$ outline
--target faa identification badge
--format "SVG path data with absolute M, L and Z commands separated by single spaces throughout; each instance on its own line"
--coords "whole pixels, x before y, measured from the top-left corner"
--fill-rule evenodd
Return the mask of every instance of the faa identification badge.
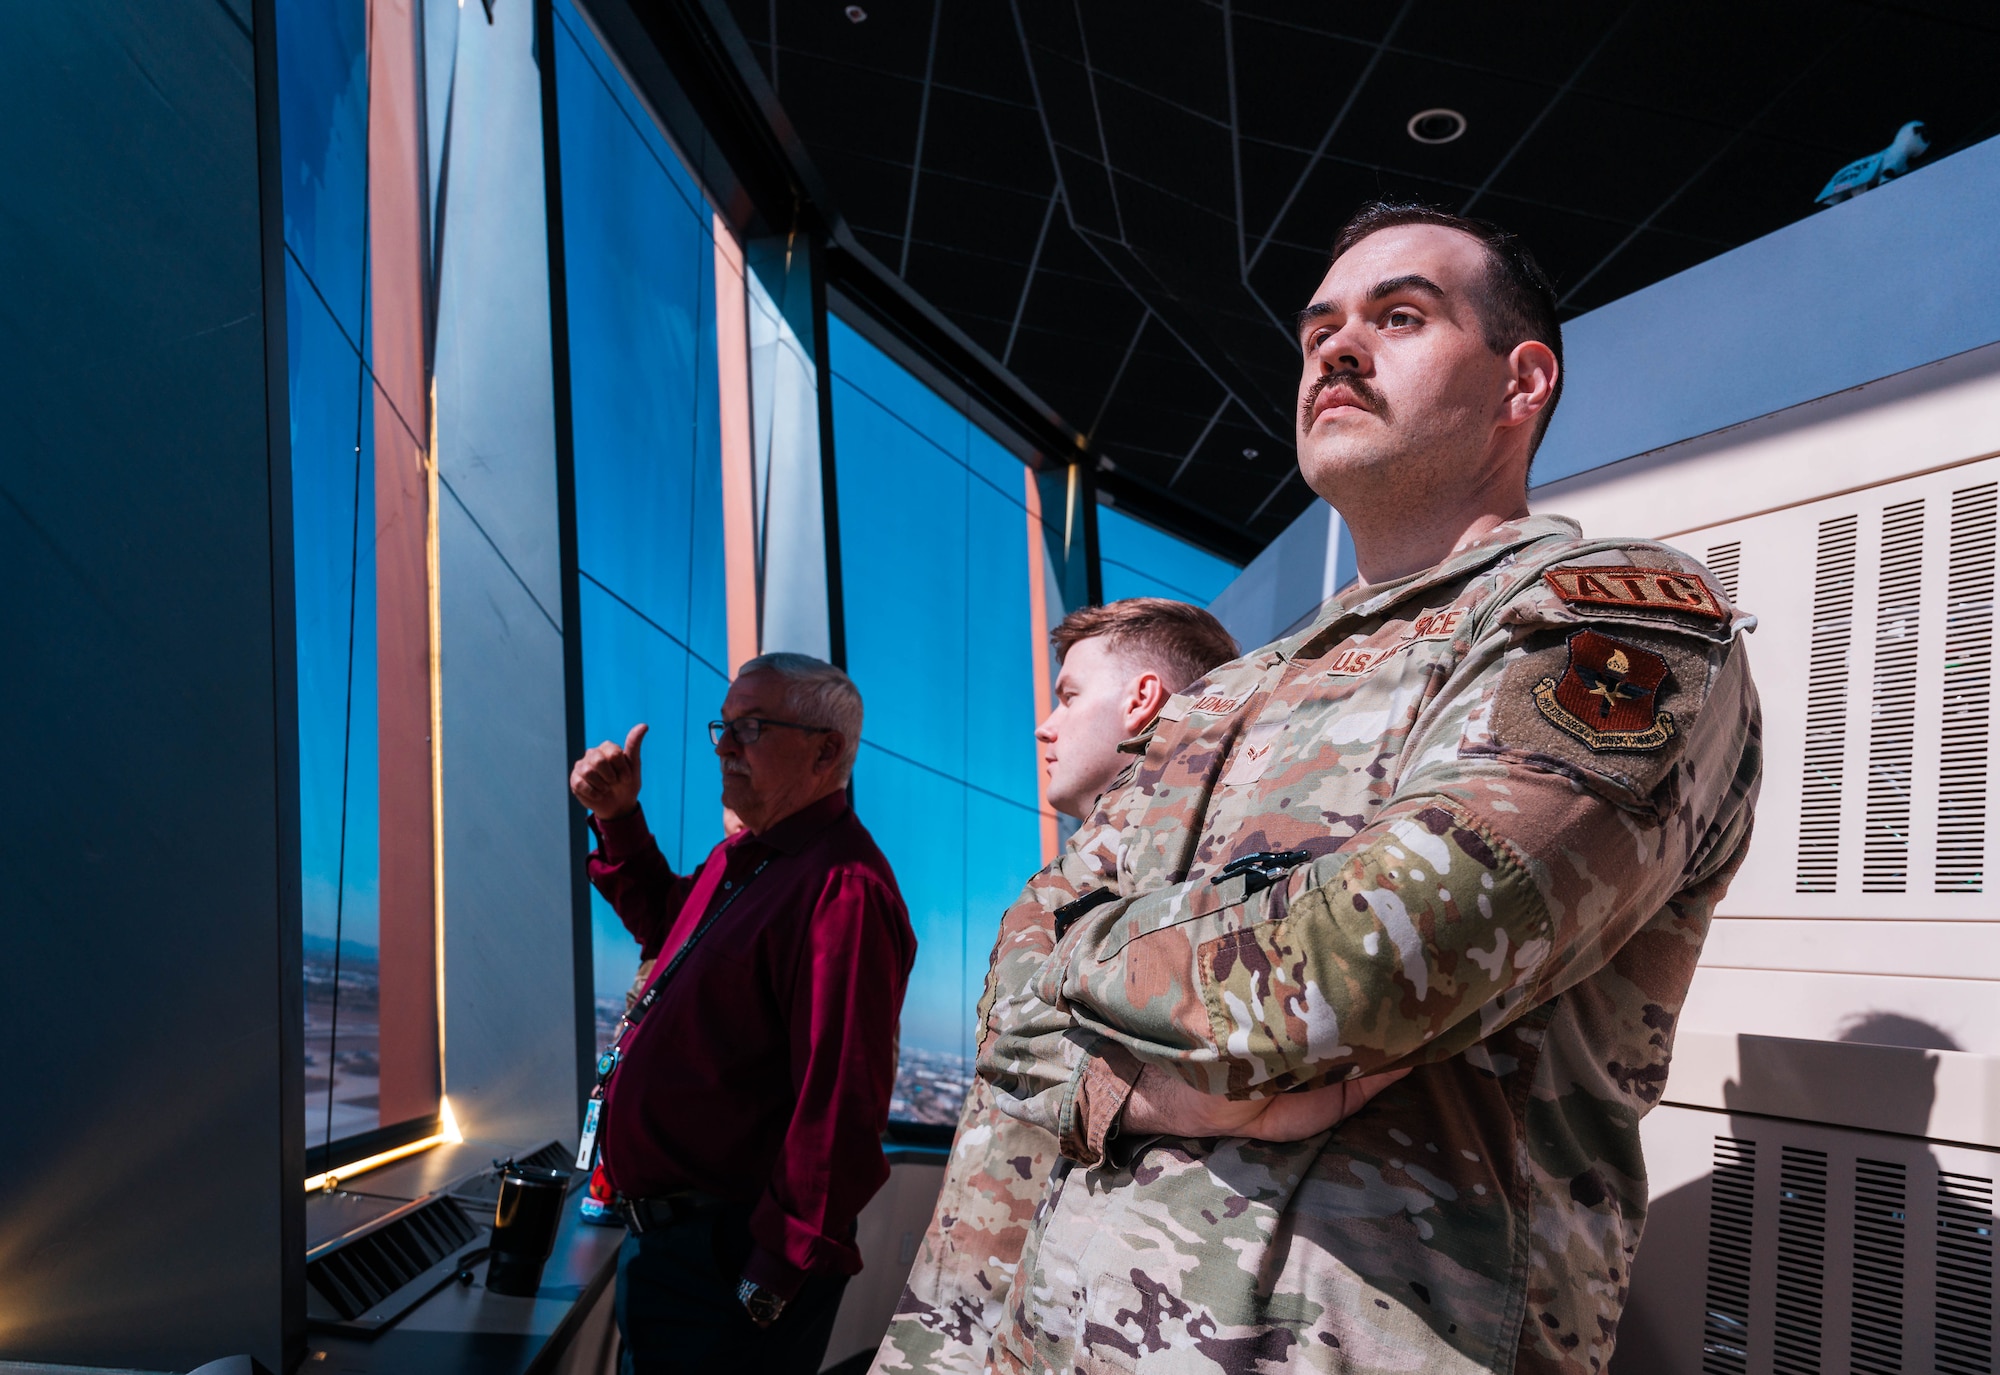
M 1656 709 L 1659 690 L 1669 675 L 1668 661 L 1660 654 L 1585 628 L 1567 638 L 1568 659 L 1561 677 L 1543 677 L 1532 689 L 1537 710 L 1552 725 L 1598 752 L 1656 750 L 1665 745 L 1677 732 L 1672 714 Z

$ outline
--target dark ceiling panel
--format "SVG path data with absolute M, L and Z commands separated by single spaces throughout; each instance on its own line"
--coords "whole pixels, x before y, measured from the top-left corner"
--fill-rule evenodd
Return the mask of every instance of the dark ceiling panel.
M 1835 170 L 1849 160 L 1837 152 L 1821 167 L 1802 166 L 1797 144 L 1753 134 L 1732 135 L 1707 173 L 1664 199 L 1652 221 L 1657 227 L 1727 243 L 1742 242 L 1798 218 L 1797 206 L 1817 193 Z
M 1245 517 L 1295 462 L 1291 447 L 1275 445 L 1259 431 L 1239 421 L 1240 412 L 1227 410 L 1209 432 L 1197 453 L 1190 460 L 1184 454 L 1185 470 L 1171 483 L 1175 491 L 1192 494 L 1229 493 Z M 1270 533 L 1283 526 L 1280 520 Z
M 1237 22 L 1244 25 L 1261 23 L 1290 29 L 1306 37 L 1336 35 L 1353 41 L 1373 44 L 1381 41 L 1417 7 L 1415 0 L 1404 0 L 1396 5 L 1345 6 L 1334 12 L 1328 7 L 1318 7 L 1319 12 L 1308 11 L 1294 0 L 1249 0 L 1231 6 Z
M 1754 118 L 1773 93 L 1773 72 L 1795 77 L 1862 13 L 1823 4 L 1821 0 L 1763 0 L 1753 5 L 1734 0 L 1685 0 L 1673 6 L 1639 5 L 1626 12 L 1601 57 L 1577 77 L 1576 90 L 1582 94 L 1733 129 Z M 1718 32 L 1730 35 L 1729 42 L 1717 43 Z
M 1106 144 L 1111 149 L 1118 183 L 1135 182 L 1181 199 L 1190 211 L 1219 218 L 1228 226 L 1227 238 L 1233 244 L 1236 219 L 1232 190 L 1229 128 L 1191 112 L 1176 100 L 1141 92 L 1123 92 L 1120 99 L 1107 105 L 1100 116 Z
M 888 205 L 894 203 L 899 209 L 908 202 L 909 170 L 904 164 L 866 152 L 852 151 L 843 146 L 827 143 L 814 148 L 814 157 L 817 168 L 830 183 L 842 186 L 850 197 Z M 904 216 L 897 214 L 852 224 L 857 233 L 890 234 L 900 243 Z M 895 260 L 893 252 L 887 260 L 893 267 Z
M 1397 33 L 1397 45 L 1425 57 L 1441 67 L 1450 65 L 1506 75 L 1552 89 L 1563 84 L 1608 30 L 1617 25 L 1622 14 L 1645 8 L 1644 0 L 1542 0 L 1529 23 L 1521 10 L 1483 0 L 1429 0 L 1413 7 Z
M 1027 293 L 1009 366 L 1080 431 L 1089 425 L 1122 360 L 1144 309 L 1060 220 L 1051 230 L 1035 279 Z
M 961 244 L 913 238 L 905 280 L 930 303 L 968 331 L 996 359 L 1006 348 L 1006 338 L 1020 295 L 1023 274 L 1013 263 L 993 255 L 966 251 Z
M 1070 229 L 1059 211 L 1046 243 L 1028 299 L 1024 325 L 1035 324 L 1054 334 L 1068 334 L 1082 352 L 1100 360 L 1107 379 L 1128 341 L 1143 306 L 1117 280 L 1090 249 Z M 1037 366 L 1034 354 L 1017 348 L 1015 368 Z
M 1247 540 L 1265 541 L 1312 498 L 1288 473 L 1299 363 L 1285 321 L 1312 296 L 1336 227 L 1366 199 L 1389 194 L 1488 216 L 1517 231 L 1551 271 L 1569 314 L 1602 304 L 1811 213 L 1816 192 L 1841 165 L 1886 146 L 1906 119 L 1926 120 L 1938 158 L 2000 131 L 2000 7 L 1961 0 L 1691 0 L 1671 7 L 1637 0 L 1550 0 L 1528 12 L 1476 0 L 1409 0 L 1377 6 L 1302 6 L 1290 0 L 990 0 L 980 5 L 859 0 L 867 18 L 856 24 L 834 0 L 724 0 L 854 239 L 997 359 L 1111 464 L 1104 479 L 1128 512 L 1199 510 Z M 1427 146 L 1408 134 L 1411 116 L 1441 105 L 1466 117 L 1458 140 Z
M 1841 25 L 1842 36 L 1804 81 L 1787 85 L 1756 131 L 1825 150 L 1832 163 L 1809 162 L 1807 199 L 1846 161 L 1874 152 L 1888 144 L 1902 123 L 1916 118 L 1925 121 L 1936 143 L 1932 154 L 1943 154 L 1998 131 L 1994 117 L 2000 114 L 2000 84 L 1994 76 L 2000 37 L 1990 22 L 2000 18 L 2000 6 L 1984 6 L 1988 27 L 1939 22 L 1891 11 Z
M 907 3 L 879 3 L 861 6 L 866 19 L 858 24 L 847 17 L 845 5 L 828 0 L 770 5 L 763 0 L 731 5 L 740 22 L 745 11 L 763 10 L 765 17 L 775 13 L 779 61 L 779 94 L 790 109 L 789 94 L 782 88 L 799 70 L 793 63 L 794 57 L 813 56 L 901 73 L 921 80 L 934 17 L 933 6 Z M 810 87 L 810 77 L 800 77 Z
M 1634 225 L 1656 209 L 1665 190 L 1680 186 L 1726 142 L 1729 133 L 1712 125 L 1694 123 L 1638 108 L 1573 94 L 1552 111 L 1493 184 L 1493 194 Z M 1588 181 L 1579 181 L 1577 169 L 1587 169 Z
M 893 263 L 900 250 L 901 236 L 857 227 L 853 232 L 860 245 L 880 261 Z
M 1357 102 L 1343 126 L 1338 152 L 1372 157 L 1381 163 L 1385 178 L 1419 178 L 1452 188 L 1437 194 L 1446 208 L 1457 210 L 1508 156 L 1557 93 L 1552 86 L 1476 69 L 1444 66 L 1413 54 L 1391 52 L 1379 63 L 1370 85 L 1371 98 Z M 1450 143 L 1426 146 L 1408 136 L 1409 121 L 1421 112 L 1441 107 L 1457 110 L 1468 121 L 1464 134 Z M 1331 227 L 1321 235 L 1331 239 Z
M 1124 94 L 1165 96 L 1198 117 L 1225 127 L 1229 118 L 1227 73 L 1215 59 L 1226 39 L 1222 8 L 1201 0 L 1094 0 L 1076 7 L 1107 111 L 1120 103 Z M 1144 42 L 1132 41 L 1142 33 Z
M 1479 207 L 1484 214 L 1513 230 L 1536 251 L 1538 259 L 1550 278 L 1560 299 L 1602 264 L 1632 230 L 1626 224 L 1531 202 L 1518 201 L 1506 195 L 1492 194 Z
M 1015 105 L 1034 116 L 1035 104 L 1014 23 L 1007 5 L 994 3 L 966 5 L 962 3 L 949 7 L 940 28 L 933 80 L 966 92 Z
M 1039 146 L 1043 138 L 1040 120 L 1034 108 L 941 87 L 933 87 L 923 157 L 924 169 L 946 170 L 970 180 L 1045 197 L 1054 181 L 1045 159 L 1023 160 L 1019 149 Z
M 1099 431 L 1112 430 L 1121 435 L 1121 444 L 1153 456 L 1148 475 L 1161 482 L 1170 482 L 1191 436 L 1199 433 L 1213 409 L 1214 385 L 1200 364 L 1155 326 L 1141 335 L 1141 346 L 1133 352 L 1116 392 L 1107 399 L 1102 415 L 1094 422 Z M 1164 473 L 1153 470 L 1161 459 L 1169 463 Z
M 1630 237 L 1614 255 L 1601 262 L 1595 276 L 1575 290 L 1571 304 L 1580 309 L 1594 308 L 1687 269 L 1716 255 L 1713 245 L 1660 230 L 1647 230 Z
M 1235 50 L 1242 77 L 1237 84 L 1237 112 L 1242 136 L 1288 146 L 1297 150 L 1301 164 L 1330 128 L 1347 96 L 1368 65 L 1374 49 L 1367 41 L 1240 17 L 1235 26 Z M 1252 218 L 1252 224 L 1267 225 L 1276 208 L 1275 204 Z M 1289 189 L 1292 179 L 1287 178 L 1278 192 Z
M 814 148 L 822 144 L 849 149 L 864 149 L 877 157 L 909 164 L 916 144 L 916 130 L 924 89 L 920 76 L 914 78 L 809 55 L 785 54 L 785 70 L 795 89 L 824 90 L 829 98 L 814 102 Z

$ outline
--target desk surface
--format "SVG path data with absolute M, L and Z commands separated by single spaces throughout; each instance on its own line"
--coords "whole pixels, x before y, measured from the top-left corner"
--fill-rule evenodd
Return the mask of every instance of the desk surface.
M 473 1284 L 448 1283 L 373 1338 L 312 1331 L 301 1375 L 525 1375 L 547 1349 L 559 1349 L 612 1274 L 625 1229 L 584 1224 L 579 1214 L 580 1190 L 568 1200 L 557 1241 L 535 1298 L 513 1298 L 484 1289 L 485 1261 L 475 1264 Z M 316 1195 L 308 1201 L 308 1233 L 314 1246 L 410 1200 L 437 1191 L 511 1151 L 491 1143 L 446 1144 L 360 1177 L 333 1195 Z

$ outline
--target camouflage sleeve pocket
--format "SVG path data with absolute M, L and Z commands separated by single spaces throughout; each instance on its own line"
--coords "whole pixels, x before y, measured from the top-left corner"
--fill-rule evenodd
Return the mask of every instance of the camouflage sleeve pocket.
M 1551 918 L 1542 894 L 1516 855 L 1469 812 L 1435 797 L 1386 814 L 1371 828 L 1372 842 L 1342 852 L 1334 873 L 1291 899 L 1284 917 L 1222 933 L 1200 945 L 1197 970 L 1214 1042 L 1230 1064 L 1230 1091 L 1289 1088 L 1344 1068 L 1370 1073 L 1468 1024 L 1486 1036 L 1526 1003 L 1513 992 L 1534 984 L 1550 952 Z
M 1216 1056 L 1198 988 L 1197 949 L 1204 941 L 1262 920 L 1273 911 L 1272 894 L 1282 892 L 1282 884 L 1245 897 L 1245 879 L 1234 875 L 1219 885 L 1202 880 L 1167 887 L 1120 905 L 1109 905 L 1082 918 L 1040 972 L 1035 990 L 1042 999 L 1077 1016 L 1078 1024 L 1099 1030 L 1144 1053 L 1177 1057 L 1190 1055 L 1213 1062 Z
M 1249 903 L 1248 879 L 1239 873 L 1217 882 L 1204 880 L 1163 889 L 1130 902 L 1092 945 L 1096 963 L 1104 964 L 1119 956 L 1133 940 L 1204 918 L 1216 918 L 1218 927 L 1229 930 L 1259 919 L 1262 905 Z

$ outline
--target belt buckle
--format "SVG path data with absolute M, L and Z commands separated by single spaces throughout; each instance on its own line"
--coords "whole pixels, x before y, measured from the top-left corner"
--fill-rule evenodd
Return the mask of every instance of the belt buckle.
M 615 1198 L 615 1207 L 630 1231 L 635 1235 L 644 1235 L 648 1229 L 642 1204 L 644 1200 L 635 1200 L 620 1194 Z

